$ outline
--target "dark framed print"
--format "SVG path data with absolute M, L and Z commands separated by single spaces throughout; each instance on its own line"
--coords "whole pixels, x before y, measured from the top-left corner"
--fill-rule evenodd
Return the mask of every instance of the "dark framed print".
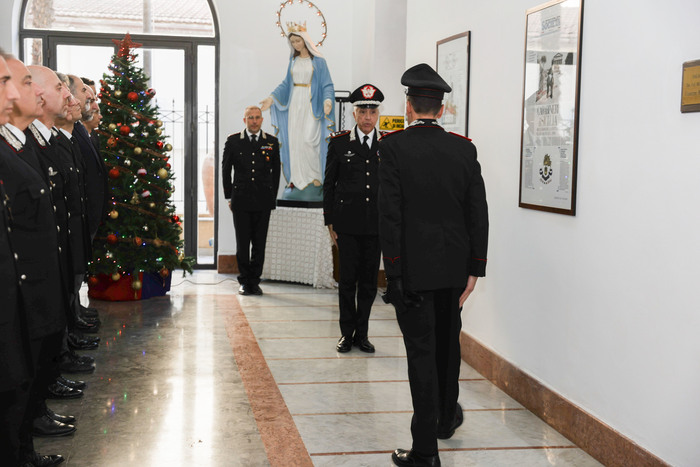
M 700 59 L 683 63 L 682 89 L 681 98 L 681 112 L 696 112 L 700 111 Z
M 440 121 L 441 125 L 447 130 L 466 136 L 468 132 L 469 84 L 470 31 L 467 31 L 447 38 L 437 42 L 436 61 L 436 71 L 451 87 L 452 91 L 444 95 L 444 111 Z
M 583 12 L 583 0 L 555 0 L 526 11 L 526 27 L 521 137 L 519 207 L 570 215 L 575 215 L 578 122 L 580 87 L 581 39 Z

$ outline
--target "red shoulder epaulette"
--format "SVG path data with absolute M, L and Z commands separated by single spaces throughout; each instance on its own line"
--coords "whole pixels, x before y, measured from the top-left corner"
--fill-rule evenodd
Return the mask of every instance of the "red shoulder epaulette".
M 448 132 L 451 134 L 467 140 L 470 141 L 472 141 L 472 139 L 459 134 L 452 132 Z
M 330 138 L 334 138 L 345 135 L 350 133 L 351 130 L 342 130 L 332 133 L 331 132 Z
M 392 135 L 400 132 L 404 130 L 405 129 L 400 129 L 394 131 L 383 133 L 379 139 L 380 140 L 381 140 Z

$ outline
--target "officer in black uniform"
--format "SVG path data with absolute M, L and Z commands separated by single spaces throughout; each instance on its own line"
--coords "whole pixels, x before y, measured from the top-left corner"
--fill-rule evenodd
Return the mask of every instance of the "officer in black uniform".
M 12 125 L 0 126 L 0 171 L 6 192 L 6 199 L 11 221 L 8 231 L 15 255 L 21 304 L 25 312 L 33 374 L 29 389 L 18 392 L 17 403 L 21 416 L 15 419 L 19 427 L 19 461 L 42 466 L 56 465 L 64 460 L 59 456 L 41 456 L 35 452 L 32 437 L 32 427 L 37 408 L 46 397 L 47 389 L 53 375 L 55 359 L 60 351 L 68 302 L 60 271 L 57 229 L 49 187 L 42 171 L 37 169 L 38 158 L 26 145 L 26 136 L 23 132 L 34 117 L 40 115 L 40 105 L 33 110 L 42 91 L 31 81 L 31 75 L 24 64 L 13 58 L 6 58 L 14 80 L 21 84 L 20 97 L 15 103 L 13 114 L 15 118 Z
M 382 92 L 371 84 L 363 84 L 350 95 L 356 124 L 351 131 L 343 131 L 333 134 L 328 149 L 324 183 L 324 219 L 333 241 L 338 248 L 340 266 L 339 297 L 340 324 L 341 336 L 336 346 L 337 352 L 348 352 L 355 345 L 365 352 L 374 353 L 375 348 L 368 338 L 368 324 L 371 308 L 377 293 L 377 278 L 380 260 L 377 201 L 378 181 L 378 137 L 376 127 L 379 113 L 378 108 L 384 98 Z
M 263 295 L 259 285 L 263 267 L 267 234 L 271 210 L 275 209 L 280 175 L 280 167 L 279 144 L 277 139 L 261 130 L 263 118 L 260 108 L 256 106 L 249 106 L 245 111 L 243 120 L 246 125 L 246 130 L 230 135 L 225 144 L 222 163 L 222 170 L 224 194 L 232 211 L 237 245 L 238 281 L 240 285 L 239 293 L 243 295 Z
M 485 275 L 488 229 L 488 218 L 485 190 L 475 146 L 466 137 L 446 132 L 437 122 L 444 108 L 441 104 L 444 93 L 452 89 L 428 64 L 421 64 L 407 69 L 400 82 L 407 87 L 406 110 L 408 128 L 385 136 L 380 142 L 379 231 L 388 283 L 387 298 L 395 307 L 407 351 L 408 371 L 414 411 L 411 426 L 413 445 L 411 450 L 397 449 L 392 456 L 394 463 L 401 466 L 440 466 L 436 439 L 449 439 L 463 420 L 462 410 L 457 402 L 459 389 L 461 307 L 474 288 L 477 278 Z

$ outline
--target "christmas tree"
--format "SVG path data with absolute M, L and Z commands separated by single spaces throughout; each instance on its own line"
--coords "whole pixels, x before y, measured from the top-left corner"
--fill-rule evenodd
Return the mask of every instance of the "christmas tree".
M 176 268 L 182 268 L 186 272 L 192 272 L 193 257 L 184 257 L 181 222 L 171 198 L 174 189 L 172 183 L 173 178 L 168 154 L 172 146 L 166 143 L 157 106 L 150 104 L 156 92 L 148 86 L 148 78 L 135 63 L 136 56 L 132 50 L 142 45 L 132 42 L 128 33 L 123 41 L 113 40 L 119 47 L 109 66 L 109 73 L 104 74 L 99 95 L 103 119 L 98 130 L 101 142 L 101 153 L 108 171 L 108 182 L 111 199 L 108 215 L 100 226 L 93 243 L 93 258 L 89 266 L 89 285 L 97 285 L 97 274 L 106 274 L 115 282 L 125 275 L 133 275 L 132 286 L 134 290 L 140 289 L 139 272 L 160 274 L 164 279 Z

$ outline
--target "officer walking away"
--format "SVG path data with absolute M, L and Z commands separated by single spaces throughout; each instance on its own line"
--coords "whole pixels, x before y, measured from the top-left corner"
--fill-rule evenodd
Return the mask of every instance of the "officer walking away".
M 266 240 L 271 210 L 275 209 L 280 175 L 279 141 L 273 136 L 261 131 L 263 119 L 261 109 L 256 106 L 250 106 L 245 109 L 244 120 L 246 127 L 244 131 L 230 135 L 225 144 L 222 167 L 224 194 L 232 211 L 237 245 L 237 254 L 239 295 L 263 295 L 259 285 L 264 263 Z
M 341 336 L 336 347 L 337 352 L 349 352 L 354 344 L 363 352 L 374 353 L 375 348 L 368 338 L 368 324 L 371 308 L 377 293 L 377 280 L 380 258 L 377 199 L 379 158 L 378 153 L 378 137 L 376 128 L 379 112 L 378 108 L 384 98 L 380 90 L 371 84 L 365 84 L 354 91 L 350 97 L 353 107 L 353 114 L 356 124 L 351 130 L 338 132 L 333 135 L 329 144 L 325 171 L 324 192 L 324 219 L 334 243 L 338 249 L 340 266 L 339 296 L 340 324 Z
M 459 390 L 461 308 L 474 289 L 478 277 L 485 275 L 488 229 L 488 217 L 485 190 L 475 147 L 469 139 L 445 131 L 437 122 L 444 108 L 441 104 L 444 93 L 452 91 L 448 84 L 427 64 L 420 64 L 406 70 L 400 82 L 407 87 L 406 114 L 409 126 L 404 130 L 389 134 L 380 141 L 379 200 L 379 221 L 380 239 L 388 281 L 387 298 L 394 305 L 407 352 L 408 373 L 414 411 L 411 426 L 413 442 L 411 450 L 397 449 L 392 455 L 393 462 L 400 466 L 440 466 L 437 439 L 449 439 L 463 422 L 462 410 L 457 402 Z

